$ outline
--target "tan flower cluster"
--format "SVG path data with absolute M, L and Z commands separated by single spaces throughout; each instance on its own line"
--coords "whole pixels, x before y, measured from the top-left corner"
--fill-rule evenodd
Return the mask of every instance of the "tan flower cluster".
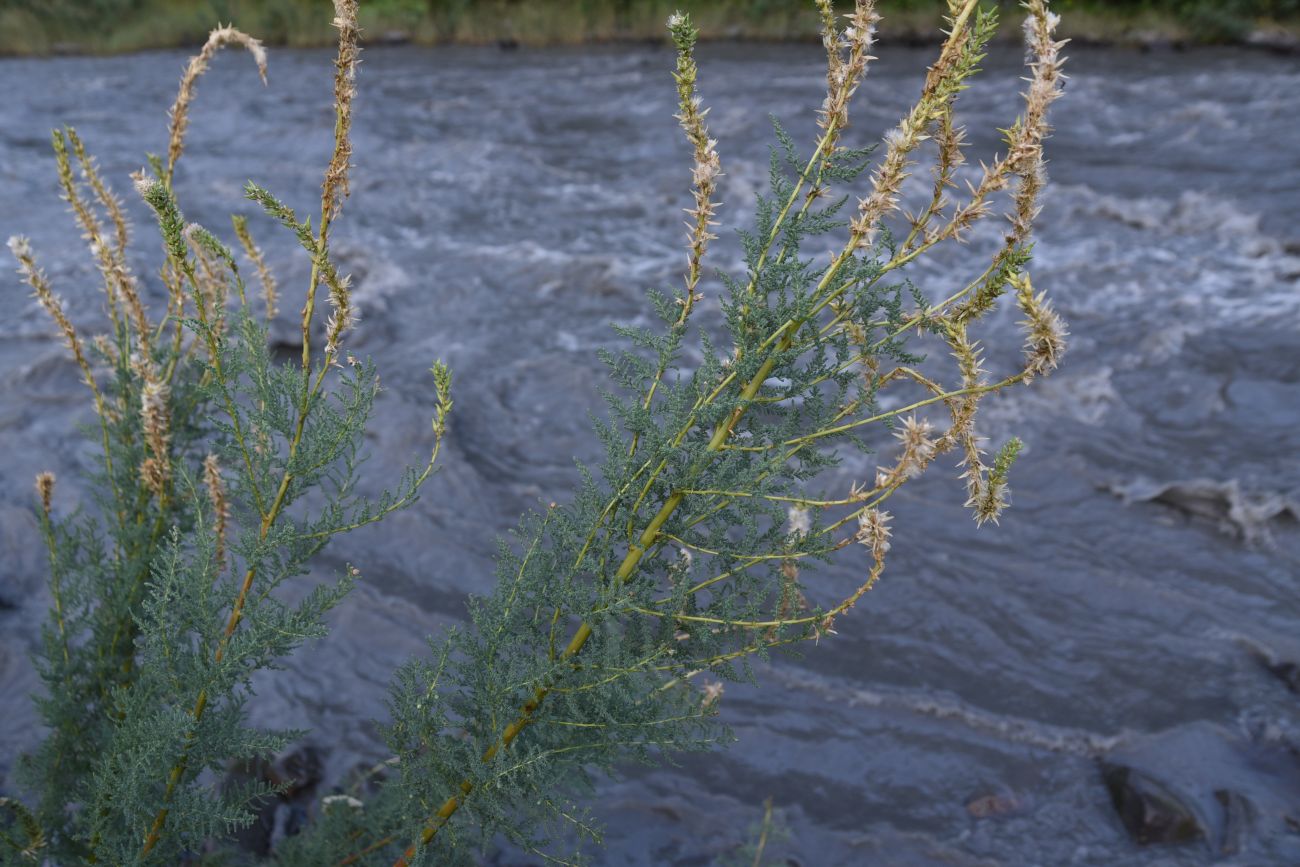
M 232 219 L 233 228 L 248 259 L 253 263 L 262 286 L 267 320 L 274 319 L 278 312 L 277 282 L 266 262 L 263 252 L 255 243 L 248 229 L 246 217 L 235 215 Z
M 1046 292 L 1035 293 L 1028 274 L 1021 274 L 1011 282 L 1017 291 L 1017 302 L 1026 319 L 1019 322 L 1026 334 L 1024 347 L 1026 383 L 1035 376 L 1048 373 L 1056 368 L 1065 351 L 1068 332 L 1064 322 L 1046 298 Z
M 932 436 L 933 426 L 929 421 L 919 420 L 913 415 L 906 418 L 901 429 L 894 434 L 904 448 L 898 464 L 898 474 L 907 479 L 918 477 L 933 459 L 937 452 L 937 445 Z
M 129 240 L 129 230 L 120 201 L 100 176 L 98 169 L 75 130 L 67 128 L 53 132 L 52 141 L 63 198 L 67 201 L 102 277 L 110 315 L 115 327 L 119 325 L 123 306 L 140 345 L 148 347 L 150 337 L 146 314 L 138 292 L 138 288 L 126 262 L 126 246 Z M 93 208 L 82 194 L 74 174 L 72 163 L 73 155 L 77 160 L 82 178 L 114 226 L 114 243 L 110 244 L 106 239 L 101 221 Z
M 685 321 L 699 297 L 696 289 L 701 275 L 700 264 L 710 241 L 717 237 L 711 233 L 717 206 L 713 199 L 721 172 L 721 162 L 716 149 L 717 141 L 710 137 L 705 121 L 708 111 L 704 106 L 696 88 L 698 69 L 693 52 L 698 33 L 691 24 L 689 16 L 677 13 L 669 19 L 669 28 L 677 48 L 677 62 L 674 74 L 678 96 L 678 112 L 676 117 L 693 149 L 692 183 L 693 207 L 688 209 L 688 266 L 686 276 L 686 291 L 681 301 L 682 308 L 681 321 Z
M 943 116 L 950 101 L 961 88 L 963 79 L 974 72 L 973 66 L 963 62 L 963 53 L 971 38 L 966 31 L 966 23 L 975 8 L 975 2 L 967 2 L 954 17 L 950 38 L 946 40 L 938 58 L 928 71 L 921 95 L 911 110 L 897 125 L 885 134 L 886 155 L 873 174 L 871 192 L 859 202 L 858 214 L 851 223 L 852 233 L 860 246 L 869 247 L 874 243 L 880 222 L 897 209 L 902 182 L 910 175 L 911 153 L 927 138 L 932 124 Z
M 1005 156 L 985 166 L 979 183 L 970 185 L 971 198 L 955 211 L 950 221 L 932 236 L 935 240 L 958 236 L 989 211 L 989 196 L 1007 188 L 1014 179 L 1018 179 L 1012 214 L 1008 215 L 1013 225 L 1006 242 L 1008 250 L 1018 247 L 1028 240 L 1034 219 L 1039 211 L 1037 199 L 1045 182 L 1043 143 L 1050 131 L 1047 115 L 1050 105 L 1060 96 L 1065 77 L 1061 70 L 1064 63 L 1059 50 L 1067 43 L 1053 39 L 1059 17 L 1047 10 L 1042 0 L 1030 0 L 1026 5 L 1030 13 L 1025 22 L 1026 47 L 1030 57 L 1030 74 L 1024 113 L 1007 132 L 1008 151 Z
M 131 359 L 133 371 L 142 381 L 141 393 L 140 418 L 146 446 L 149 453 L 141 463 L 140 474 L 145 486 L 158 498 L 165 497 L 167 485 L 171 477 L 170 440 L 170 389 L 160 376 L 156 366 L 151 360 L 137 353 Z
M 225 486 L 217 456 L 209 453 L 203 461 L 203 479 L 213 511 L 213 521 L 216 544 L 214 557 L 218 571 L 224 570 L 225 558 L 226 529 L 230 512 Z
M 822 20 L 822 37 L 827 56 L 827 94 L 819 113 L 818 124 L 828 138 L 823 150 L 825 160 L 835 152 L 840 134 L 848 125 L 848 109 L 853 96 L 864 78 L 868 63 L 875 58 L 870 54 L 875 38 L 879 16 L 876 12 L 874 0 L 858 0 L 852 13 L 847 16 L 849 23 L 841 32 L 836 26 L 833 0 L 816 0 Z
M 358 5 L 356 0 L 334 0 L 335 17 L 332 25 L 339 30 L 338 51 L 335 63 L 334 97 L 336 110 L 335 145 L 331 160 L 326 170 L 322 191 L 322 224 L 327 224 L 337 217 L 343 201 L 349 194 L 349 173 L 352 150 L 350 139 L 352 104 L 356 91 L 355 83 L 360 50 L 358 44 L 360 29 L 358 25 Z
M 52 499 L 56 478 L 52 472 L 46 471 L 38 474 L 35 480 L 35 486 L 43 513 L 48 516 L 52 508 Z
M 335 114 L 334 149 L 325 173 L 322 188 L 320 229 L 317 244 L 317 261 L 312 290 L 314 294 L 317 278 L 324 281 L 328 290 L 332 312 L 326 324 L 326 341 L 325 352 L 327 363 L 334 363 L 338 356 L 342 335 L 356 325 L 358 317 L 351 295 L 350 277 L 338 274 L 328 257 L 327 241 L 329 225 L 340 213 L 343 200 L 348 196 L 352 149 L 350 138 L 352 106 L 356 91 L 355 83 L 360 51 L 359 44 L 358 5 L 356 0 L 334 0 L 335 16 L 333 24 L 339 33 L 334 84 Z M 309 317 L 313 305 L 309 302 L 304 315 Z
M 326 324 L 326 339 L 325 354 L 330 361 L 337 357 L 343 334 L 355 326 L 358 316 L 351 297 L 351 275 L 338 275 L 331 265 L 322 270 L 327 285 L 332 309 Z
M 195 223 L 186 224 L 184 235 L 197 266 L 194 271 L 194 287 L 202 298 L 206 309 L 206 317 L 210 326 L 218 333 L 224 331 L 226 313 L 231 286 L 226 263 L 220 261 L 210 242 L 211 234 Z
M 267 81 L 267 56 L 262 42 L 231 26 L 218 26 L 211 33 L 198 54 L 191 58 L 182 76 L 178 94 L 170 112 L 168 158 L 165 177 L 169 184 L 177 162 L 183 153 L 185 136 L 189 122 L 189 108 L 193 100 L 197 81 L 208 68 L 209 63 L 220 49 L 229 45 L 238 45 L 247 49 L 253 58 L 263 83 Z
M 1067 42 L 1053 39 L 1060 16 L 1048 12 L 1042 0 L 1031 0 L 1027 5 L 1031 13 L 1024 22 L 1027 49 L 1032 57 L 1030 83 L 1026 96 L 1026 110 L 1017 128 L 1012 132 L 1007 160 L 1012 172 L 1019 176 L 1019 185 L 1015 197 L 1015 209 L 1012 216 L 1013 236 L 1021 242 L 1028 239 L 1038 212 L 1037 198 L 1045 183 L 1043 143 L 1050 131 L 1047 115 L 1049 107 L 1061 94 L 1061 88 L 1065 78 L 1061 70 L 1064 61 L 1060 56 L 1060 50 Z
M 858 519 L 858 528 L 854 537 L 855 541 L 867 547 L 877 564 L 883 563 L 885 556 L 890 548 L 889 538 L 891 534 L 889 523 L 892 517 L 889 513 L 876 508 L 870 508 L 861 512 Z
M 8 248 L 19 263 L 19 272 L 33 289 L 34 296 L 54 321 L 80 369 L 86 384 L 97 394 L 99 394 L 82 343 L 75 328 L 66 313 L 62 299 L 54 293 L 45 274 L 36 264 L 30 243 L 25 236 L 13 236 L 8 239 Z

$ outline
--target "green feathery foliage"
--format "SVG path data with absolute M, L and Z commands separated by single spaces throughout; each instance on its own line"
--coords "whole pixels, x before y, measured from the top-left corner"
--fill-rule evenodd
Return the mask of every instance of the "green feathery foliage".
M 970 506 L 979 521 L 995 519 L 1006 503 L 1007 477 L 1019 445 L 1015 439 L 986 467 L 973 425 L 979 398 L 1053 368 L 1063 344 L 1064 329 L 1042 297 L 1019 291 L 1029 333 L 1023 369 L 989 380 L 968 331 L 1008 289 L 1022 285 L 1041 172 L 1046 108 L 1059 92 L 1059 45 L 1050 36 L 1055 20 L 1041 3 L 1030 3 L 1031 84 L 1024 116 L 1007 131 L 1008 154 L 987 168 L 968 201 L 949 206 L 947 194 L 964 144 L 951 112 L 996 28 L 995 12 L 954 3 L 952 31 L 915 107 L 892 133 L 856 216 L 844 215 L 849 196 L 830 192 L 855 183 L 871 165 L 873 153 L 839 146 L 850 98 L 866 68 L 875 20 L 871 3 L 861 3 L 842 32 L 826 4 L 829 89 L 816 146 L 803 156 L 778 124 L 769 195 L 760 198 L 755 228 L 743 234 L 747 273 L 722 277 L 727 291 L 721 304 L 729 347 L 690 320 L 715 209 L 711 199 L 721 166 L 695 88 L 694 31 L 685 15 L 669 21 L 678 56 L 679 117 L 696 154 L 685 287 L 675 293 L 651 293 L 661 328 L 619 328 L 630 348 L 603 356 L 616 386 L 607 396 L 611 418 L 596 425 L 607 456 L 599 468 L 586 469 L 572 502 L 529 515 L 499 552 L 497 591 L 471 603 L 471 623 L 401 669 L 393 685 L 387 740 L 396 758 L 378 810 L 331 811 L 318 828 L 281 849 L 282 864 L 317 864 L 343 840 L 366 841 L 337 863 L 447 864 L 499 838 L 552 859 L 581 838 L 599 836 L 578 803 L 593 773 L 627 761 L 660 761 L 674 751 L 705 749 L 730 738 L 715 716 L 721 682 L 693 686 L 703 673 L 722 680 L 751 676 L 746 661 L 773 649 L 824 636 L 880 576 L 888 546 L 888 517 L 880 505 L 944 451 L 963 449 Z M 989 213 L 988 199 L 1008 191 L 1013 229 L 985 271 L 949 298 L 933 302 L 907 277 L 910 263 Z M 838 462 L 836 445 L 870 451 L 880 442 L 868 434 L 893 423 L 903 454 L 873 480 L 825 500 L 809 497 L 806 483 Z M 834 602 L 810 602 L 799 571 L 855 543 L 866 547 L 865 579 Z M 933 200 L 898 233 L 889 226 L 912 153 L 930 135 L 939 141 Z M 950 348 L 958 362 L 958 382 L 946 388 L 918 370 L 917 331 Z M 805 240 L 839 231 L 848 238 L 827 265 L 799 252 Z M 881 390 L 906 383 L 922 393 L 896 410 L 882 410 Z M 947 410 L 952 422 L 941 435 L 913 413 L 928 406 Z M 694 335 L 704 359 L 693 371 L 681 368 L 682 347 Z
M 220 28 L 186 71 L 172 116 L 169 155 L 136 177 L 136 188 L 156 217 L 165 256 L 166 316 L 152 323 L 126 259 L 130 231 L 121 207 L 73 130 L 55 131 L 53 141 L 61 186 L 103 276 L 111 333 L 85 344 L 40 270 L 25 238 L 9 241 L 23 274 L 59 326 L 94 400 L 103 461 L 92 479 L 93 507 L 59 515 L 51 474 L 38 477 L 40 524 L 49 553 L 53 609 L 37 659 L 47 690 L 37 703 L 50 734 L 20 767 L 23 782 L 38 796 L 32 808 L 5 801 L 24 834 L 3 837 L 6 861 L 48 858 L 59 864 L 169 864 L 253 821 L 252 807 L 274 790 L 265 784 L 232 789 L 218 784 L 230 762 L 279 753 L 298 733 L 259 731 L 244 720 L 252 676 L 325 632 L 323 615 L 345 597 L 359 573 L 354 569 L 290 606 L 276 597 L 282 584 L 300 575 L 331 538 L 410 504 L 431 472 L 450 406 L 450 375 L 441 364 L 434 366 L 433 457 L 375 500 L 358 495 L 356 481 L 363 434 L 379 385 L 374 365 L 339 356 L 339 342 L 350 320 L 347 283 L 329 259 L 328 230 L 346 192 L 350 106 L 356 54 L 355 3 L 339 7 L 340 51 L 335 93 L 339 121 L 333 158 L 324 179 L 320 228 L 315 230 L 251 183 L 248 196 L 297 234 L 313 259 L 300 363 L 277 363 L 269 350 L 266 326 L 254 316 L 234 254 L 211 231 L 184 219 L 170 182 L 183 148 L 186 112 L 197 78 L 222 44 L 243 44 L 264 67 L 261 44 L 232 28 Z M 323 353 L 312 353 L 312 307 L 319 283 L 325 283 L 333 309 Z M 269 305 L 275 289 L 241 217 L 234 229 L 263 277 Z
M 498 840 L 567 864 L 600 834 L 580 803 L 595 774 L 729 741 L 717 713 L 724 680 L 753 677 L 750 659 L 835 633 L 835 626 L 880 578 L 889 546 L 888 498 L 951 450 L 960 453 L 969 507 L 980 524 L 1001 514 L 1019 441 L 1005 443 L 989 466 L 974 424 L 982 397 L 1051 372 L 1063 351 L 1065 328 L 1026 272 L 1042 174 L 1048 110 L 1063 81 L 1054 17 L 1041 0 L 1026 2 L 1029 80 L 1023 113 L 1005 132 L 1005 153 L 974 174 L 966 195 L 952 196 L 966 147 L 953 110 L 997 28 L 996 10 L 952 0 L 950 29 L 915 104 L 876 150 L 843 146 L 851 99 L 869 68 L 877 18 L 871 0 L 860 0 L 843 26 L 828 0 L 817 0 L 827 51 L 827 90 L 815 144 L 804 153 L 778 123 L 768 191 L 744 240 L 745 273 L 722 276 L 721 323 L 697 321 L 702 272 L 714 228 L 722 164 L 697 90 L 696 31 L 684 14 L 670 18 L 680 121 L 694 156 L 684 286 L 650 295 L 660 326 L 618 329 L 628 348 L 602 355 L 611 375 L 608 418 L 595 426 L 606 458 L 583 472 L 572 500 L 530 513 L 499 547 L 495 592 L 469 602 L 469 621 L 394 674 L 385 733 L 392 756 L 350 794 L 324 799 L 310 828 L 277 846 L 281 866 L 459 864 Z M 256 731 L 243 721 L 251 676 L 323 632 L 322 615 L 348 593 L 352 573 L 289 607 L 274 596 L 336 534 L 379 519 L 415 498 L 433 462 L 373 502 L 354 493 L 360 437 L 377 387 L 373 366 L 336 363 L 351 314 L 347 283 L 329 259 L 328 232 L 347 190 L 348 135 L 356 53 L 355 2 L 337 0 L 336 149 L 325 178 L 318 228 L 251 183 L 247 195 L 296 236 L 312 258 L 301 364 L 275 364 L 231 253 L 210 231 L 184 222 L 170 185 L 195 79 L 221 44 L 243 44 L 262 63 L 259 43 L 231 28 L 218 29 L 183 78 L 169 154 L 137 185 L 159 220 L 173 300 L 164 326 L 142 330 L 125 302 L 103 354 L 115 376 L 102 390 L 85 360 L 106 446 L 97 513 L 54 519 L 48 479 L 39 483 L 55 604 L 42 655 L 48 740 L 26 765 L 35 809 L 8 802 L 10 862 L 36 847 L 57 863 L 176 864 L 251 821 L 250 807 L 275 789 L 216 785 L 231 760 L 274 755 L 297 733 Z M 1000 210 L 1011 219 L 1001 248 L 937 295 L 912 280 L 915 261 Z M 987 374 L 971 329 L 1009 295 L 1024 313 L 1024 365 L 997 377 Z M 896 438 L 899 454 L 847 491 L 808 493 L 846 448 L 872 454 Z M 805 586 L 802 571 L 847 549 L 861 561 L 862 580 L 832 592 Z M 933 142 L 932 192 L 914 214 L 901 213 L 901 191 L 927 141 Z M 20 240 L 13 243 L 25 273 L 82 360 L 79 340 Z M 135 289 L 118 248 L 98 245 L 112 305 Z M 311 313 L 321 283 L 333 308 L 321 357 L 312 355 Z M 448 370 L 434 366 L 434 443 L 441 441 L 450 407 Z M 243 221 L 233 229 L 261 275 L 266 271 Z M 936 348 L 956 361 L 950 373 L 924 358 Z M 682 360 L 691 343 L 703 359 L 691 369 Z M 267 308 L 275 309 L 275 285 L 263 277 Z M 836 243 L 830 259 L 804 250 Z

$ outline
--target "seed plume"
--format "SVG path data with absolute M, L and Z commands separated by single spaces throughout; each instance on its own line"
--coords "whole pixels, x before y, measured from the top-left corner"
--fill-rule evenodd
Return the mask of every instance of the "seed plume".
M 267 264 L 263 252 L 255 243 L 248 229 L 246 217 L 235 215 L 232 219 L 233 228 L 246 256 L 253 264 L 256 270 L 262 287 L 267 320 L 274 319 L 278 312 L 277 285 L 274 275 Z
M 183 152 L 185 136 L 189 123 L 189 110 L 193 100 L 197 81 L 207 70 L 210 62 L 220 49 L 229 45 L 237 45 L 246 48 L 253 57 L 263 84 L 267 82 L 267 56 L 262 42 L 231 26 L 219 26 L 212 31 L 199 53 L 191 58 L 182 76 L 178 94 L 170 111 L 168 156 L 164 177 L 166 183 L 170 184 L 176 164 Z
M 82 372 L 84 381 L 93 391 L 97 391 L 90 365 L 86 357 L 83 344 L 74 326 L 66 313 L 63 300 L 53 292 L 46 276 L 36 263 L 29 240 L 23 236 L 13 236 L 8 239 L 8 247 L 19 263 L 19 272 L 33 289 L 33 294 L 57 326 L 64 341 Z
M 54 473 L 46 471 L 38 474 L 35 480 L 35 486 L 43 513 L 47 516 L 51 513 L 53 492 L 56 480 Z
M 356 92 L 355 83 L 360 51 L 359 45 L 358 6 L 356 0 L 334 0 L 335 17 L 332 25 L 339 31 L 338 50 L 335 63 L 334 96 L 336 116 L 333 153 L 326 170 L 322 191 L 322 224 L 326 225 L 338 216 L 343 201 L 350 193 L 349 179 L 352 151 L 350 136 L 352 117 L 352 105 Z
M 208 454 L 203 461 L 203 480 L 213 512 L 213 524 L 216 541 L 214 557 L 219 571 L 224 570 L 225 556 L 226 530 L 230 509 L 218 459 L 215 454 Z

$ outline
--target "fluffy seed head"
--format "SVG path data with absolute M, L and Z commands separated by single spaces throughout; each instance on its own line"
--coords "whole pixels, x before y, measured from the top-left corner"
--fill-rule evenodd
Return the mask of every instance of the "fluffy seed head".
M 909 416 L 904 420 L 902 428 L 894 434 L 904 449 L 898 465 L 900 474 L 905 478 L 913 478 L 920 475 L 937 453 L 937 445 L 932 436 L 933 427 L 930 422 L 918 419 L 914 416 Z
M 33 290 L 33 294 L 57 326 L 65 342 L 82 372 L 83 380 L 96 396 L 97 409 L 102 411 L 103 407 L 81 339 L 66 312 L 63 300 L 54 293 L 45 274 L 36 263 L 30 243 L 25 236 L 11 236 L 6 243 L 18 262 L 20 273 Z
M 169 451 L 170 423 L 169 388 L 160 378 L 152 361 L 135 359 L 137 373 L 142 377 L 140 416 L 145 442 L 149 453 L 140 466 L 141 478 L 148 489 L 161 499 L 171 475 L 171 467 Z
M 266 261 L 263 252 L 255 243 L 248 229 L 246 218 L 236 215 L 231 217 L 234 229 L 246 256 L 255 266 L 262 287 L 267 319 L 274 319 L 278 312 L 277 282 Z
M 890 547 L 889 539 L 891 532 L 888 525 L 892 517 L 889 513 L 876 508 L 869 508 L 859 514 L 857 530 L 854 537 L 857 542 L 868 548 L 877 564 L 882 563 Z
M 35 480 L 35 486 L 43 513 L 49 516 L 52 506 L 52 499 L 56 478 L 52 472 L 46 471 L 38 474 Z
M 1017 289 L 1017 304 L 1026 317 L 1019 322 L 1025 335 L 1024 349 L 1026 382 L 1037 375 L 1046 375 L 1056 368 L 1065 352 L 1068 333 L 1064 322 L 1046 298 L 1046 292 L 1034 293 L 1028 274 L 1022 274 L 1013 279 L 1012 284 Z
M 787 518 L 790 534 L 796 536 L 803 536 L 807 535 L 811 528 L 811 516 L 809 511 L 805 508 L 793 505 L 788 509 Z
M 209 63 L 220 49 L 231 44 L 245 47 L 253 57 L 263 84 L 267 82 L 267 58 L 265 50 L 260 41 L 231 26 L 219 26 L 210 32 L 208 39 L 198 54 L 191 58 L 182 77 L 177 96 L 169 114 L 170 119 L 168 157 L 165 176 L 169 184 L 176 164 L 184 150 L 184 141 L 189 121 L 189 108 L 193 100 L 196 82 L 208 68 Z
M 226 527 L 229 515 L 229 509 L 225 486 L 217 456 L 209 453 L 203 461 L 203 479 L 213 511 L 213 521 L 216 540 L 215 559 L 219 571 L 224 568 L 225 554 Z
M 335 109 L 335 134 L 334 150 L 325 174 L 322 190 L 322 224 L 327 224 L 338 216 L 343 201 L 350 194 L 349 173 L 352 148 L 350 137 L 352 103 L 356 93 L 355 83 L 360 51 L 359 45 L 358 6 L 356 0 L 334 0 L 335 17 L 332 24 L 339 32 L 334 91 Z

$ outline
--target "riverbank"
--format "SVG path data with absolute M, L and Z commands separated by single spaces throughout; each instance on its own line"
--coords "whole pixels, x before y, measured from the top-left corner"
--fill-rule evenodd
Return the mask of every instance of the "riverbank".
M 799 41 L 817 39 L 819 22 L 812 3 L 800 0 L 476 0 L 373 0 L 364 4 L 362 20 L 370 41 L 438 44 L 566 45 L 594 42 L 641 41 L 662 39 L 664 19 L 679 6 L 690 10 L 705 39 Z M 198 45 L 217 21 L 231 22 L 269 43 L 305 47 L 331 44 L 334 38 L 325 0 L 22 0 L 0 13 L 0 55 L 107 54 Z M 1232 4 L 1194 0 L 1146 0 L 1142 2 L 1102 2 L 1098 0 L 1062 0 L 1054 5 L 1064 14 L 1063 34 L 1076 40 L 1112 44 L 1180 46 L 1207 43 L 1254 45 L 1293 52 L 1300 48 L 1300 2 L 1296 0 L 1238 0 Z M 933 39 L 939 31 L 946 4 L 937 0 L 882 2 L 882 37 L 910 41 Z M 1019 15 L 1008 7 L 1003 35 L 1014 38 Z

